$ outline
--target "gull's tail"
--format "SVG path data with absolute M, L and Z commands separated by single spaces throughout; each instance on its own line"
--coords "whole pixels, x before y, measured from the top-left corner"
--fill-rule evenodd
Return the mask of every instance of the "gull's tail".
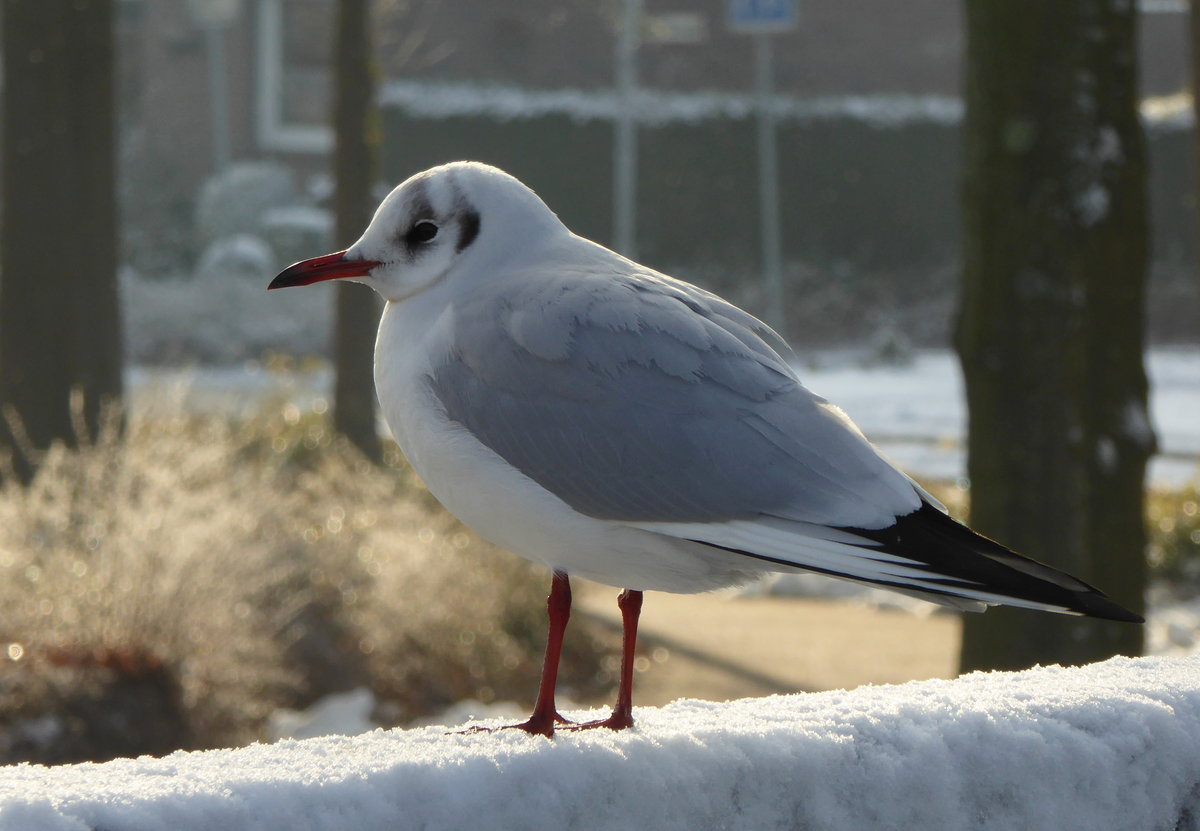
M 1114 602 L 1094 587 L 1066 573 L 1019 554 L 963 525 L 926 502 L 917 511 L 901 517 L 890 527 L 874 531 L 853 530 L 854 534 L 866 537 L 888 551 L 919 560 L 939 575 L 951 593 L 958 587 L 982 586 L 996 598 L 994 602 L 1007 605 L 1020 605 L 1111 620 L 1141 623 L 1145 619 Z
M 836 528 L 764 515 L 755 519 L 710 523 L 638 523 L 642 527 L 780 566 L 784 570 L 801 569 L 871 584 L 971 611 L 982 611 L 987 605 L 1006 605 L 1129 622 L 1143 622 L 1143 618 L 1110 600 L 1100 591 L 1073 576 L 1019 554 L 961 524 L 931 504 L 923 501 L 920 507 L 883 529 Z

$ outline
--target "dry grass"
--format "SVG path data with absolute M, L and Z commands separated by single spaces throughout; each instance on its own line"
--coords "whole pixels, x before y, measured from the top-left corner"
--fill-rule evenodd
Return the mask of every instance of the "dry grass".
M 1150 540 L 1147 553 L 1152 572 L 1164 583 L 1174 588 L 1172 592 L 1182 597 L 1194 597 L 1200 588 L 1200 479 L 1195 479 L 1190 483 L 1174 491 L 1158 489 L 1150 492 L 1147 502 L 1147 515 Z
M 78 450 L 51 449 L 28 489 L 9 483 L 0 490 L 0 761 L 57 761 L 237 744 L 261 738 L 265 717 L 278 706 L 300 706 L 329 691 L 368 684 L 386 705 L 385 719 L 404 721 L 461 698 L 530 697 L 540 667 L 546 575 L 478 540 L 442 512 L 405 467 L 376 468 L 330 436 L 324 417 L 282 406 L 273 415 L 239 423 L 171 414 L 133 419 L 120 440 L 115 427 Z M 574 630 L 565 681 L 572 684 L 571 666 L 597 666 L 594 640 L 581 627 Z M 598 681 L 575 673 L 575 684 Z

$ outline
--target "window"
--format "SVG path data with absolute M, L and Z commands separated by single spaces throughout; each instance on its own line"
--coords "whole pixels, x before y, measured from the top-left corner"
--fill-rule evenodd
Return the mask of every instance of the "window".
M 264 150 L 307 153 L 327 153 L 332 149 L 333 139 L 328 123 L 332 93 L 332 47 L 330 33 L 334 26 L 335 4 L 329 0 L 260 0 L 258 7 L 257 133 L 259 146 Z

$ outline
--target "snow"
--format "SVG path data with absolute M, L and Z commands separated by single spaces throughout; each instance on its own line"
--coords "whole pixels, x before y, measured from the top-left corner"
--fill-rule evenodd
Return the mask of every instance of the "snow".
M 1190 656 L 1200 660 L 1200 597 L 1181 601 L 1156 603 L 1152 601 L 1146 624 L 1146 650 L 1149 654 L 1182 657 Z
M 303 356 L 327 350 L 334 290 L 330 285 L 316 285 L 303 292 L 266 292 L 264 287 L 273 269 L 255 277 L 226 270 L 186 279 L 143 279 L 127 270 L 122 279 L 122 294 L 136 296 L 136 302 L 125 303 L 126 352 L 133 363 L 154 365 L 198 361 L 218 366 L 197 368 L 194 373 L 198 379 L 210 372 L 224 373 L 222 366 L 246 357 L 281 351 Z M 286 264 L 277 256 L 275 270 Z
M 230 165 L 206 181 L 199 196 L 196 209 L 196 229 L 201 240 L 205 243 L 228 236 L 255 230 L 263 212 L 273 207 L 295 204 L 300 196 L 295 175 L 288 166 L 276 161 L 240 161 Z
M 532 89 L 493 83 L 393 80 L 380 87 L 379 102 L 384 107 L 398 107 L 414 117 L 433 119 L 483 116 L 501 121 L 562 115 L 579 122 L 614 119 L 625 105 L 623 97 L 614 89 Z M 961 99 L 952 96 L 882 94 L 803 97 L 775 95 L 770 104 L 778 120 L 802 122 L 844 118 L 883 128 L 918 123 L 957 125 L 965 113 Z M 757 106 L 753 93 L 687 92 L 640 88 L 628 100 L 636 120 L 644 126 L 659 126 L 671 123 L 692 123 L 715 119 L 745 119 L 754 114 Z M 1189 129 L 1190 117 L 1171 99 L 1148 99 L 1142 107 L 1142 117 L 1148 126 L 1170 129 Z
M 1069 174 L 1075 188 L 1074 205 L 1076 216 L 1082 227 L 1089 228 L 1097 224 L 1107 217 L 1111 203 L 1111 197 L 1107 187 L 1113 165 L 1121 161 L 1124 155 L 1118 132 L 1111 126 L 1104 126 L 1097 129 L 1094 135 L 1075 149 L 1075 164 Z M 1086 113 L 1094 110 L 1095 101 L 1089 94 L 1082 98 L 1080 105 Z
M 277 261 L 274 253 L 270 246 L 260 238 L 250 234 L 237 234 L 216 239 L 207 246 L 197 262 L 196 273 L 202 279 L 211 275 L 233 275 L 260 278 L 276 270 Z
M 0 831 L 134 831 L 236 828 L 262 831 L 304 829 L 424 828 L 553 829 L 906 829 L 915 828 L 1200 830 L 1200 659 L 1118 658 L 1076 670 L 1056 667 L 860 689 L 715 703 L 681 700 L 660 709 L 639 709 L 634 731 L 561 733 L 553 741 L 516 732 L 449 734 L 439 727 L 282 742 L 243 748 L 51 768 L 23 765 L 0 769 Z
M 297 229 L 312 235 L 331 235 L 334 221 L 332 216 L 328 210 L 306 205 L 286 205 L 268 209 L 262 214 L 261 223 L 264 227 L 281 227 L 289 229 Z
M 956 480 L 965 476 L 966 409 L 960 368 L 954 354 L 945 350 L 919 351 L 911 362 L 901 365 L 863 365 L 835 352 L 817 356 L 818 363 L 800 368 L 800 375 L 808 388 L 838 404 L 880 448 L 907 473 L 923 477 Z M 1146 363 L 1150 381 L 1150 421 L 1141 406 L 1132 401 L 1126 411 L 1123 427 L 1132 438 L 1148 439 L 1151 422 L 1158 433 L 1160 455 L 1151 461 L 1148 480 L 1159 485 L 1179 486 L 1197 476 L 1200 457 L 1200 421 L 1195 415 L 1200 407 L 1200 347 L 1182 347 L 1149 350 Z
M 613 120 L 624 106 L 622 97 L 614 90 L 553 89 L 535 90 L 506 85 L 447 82 L 391 81 L 382 87 L 379 100 L 382 105 L 399 107 L 416 117 L 439 118 L 482 115 L 499 120 L 565 115 L 577 121 Z M 777 119 L 803 121 L 846 117 L 879 126 L 897 126 L 916 121 L 955 124 L 962 118 L 962 104 L 958 99 L 942 96 L 867 95 L 808 98 L 777 96 L 771 101 Z M 629 105 L 640 123 L 655 126 L 676 122 L 694 122 L 722 118 L 743 119 L 755 114 L 757 104 L 753 94 L 710 92 L 672 92 L 640 88 L 631 96 Z
M 334 217 L 330 211 L 310 205 L 286 205 L 268 209 L 264 211 L 257 225 L 259 234 L 270 244 L 276 255 L 274 272 L 279 270 L 284 264 L 289 264 L 311 256 L 313 252 L 330 251 L 334 249 Z
M 276 740 L 287 738 L 308 738 L 333 735 L 354 735 L 370 731 L 376 726 L 370 719 L 370 714 L 377 704 L 374 695 L 370 689 L 364 687 L 326 696 L 304 711 L 281 709 L 271 714 L 268 727 L 270 736 Z
M 1118 460 L 1118 454 L 1115 442 L 1110 436 L 1104 436 L 1099 439 L 1096 449 L 1099 466 L 1104 473 L 1110 475 L 1115 471 Z
M 1190 91 L 1183 90 L 1174 94 L 1143 99 L 1141 106 L 1142 117 L 1147 123 L 1175 130 L 1191 130 L 1194 123 L 1194 115 Z
M 1110 204 L 1110 197 L 1108 191 L 1102 184 L 1093 182 L 1084 188 L 1076 197 L 1075 206 L 1082 227 L 1089 228 L 1099 223 L 1108 215 Z

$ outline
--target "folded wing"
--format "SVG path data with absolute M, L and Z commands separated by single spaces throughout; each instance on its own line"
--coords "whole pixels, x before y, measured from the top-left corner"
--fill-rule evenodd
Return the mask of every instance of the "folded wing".
M 931 497 L 879 455 L 841 411 L 804 388 L 780 353 L 782 341 L 760 322 L 709 293 L 651 272 L 600 274 L 591 267 L 578 273 L 523 274 L 519 287 L 497 285 L 462 298 L 454 308 L 455 346 L 432 370 L 427 381 L 449 420 L 459 423 L 496 454 L 581 514 L 703 544 L 779 568 L 809 570 L 882 586 L 975 611 L 996 603 L 1125 620 L 1140 620 L 1079 580 L 1015 553 L 950 519 Z
M 697 289 L 656 275 L 635 274 L 597 278 L 585 275 L 522 279 L 520 291 L 475 292 L 455 307 L 455 348 L 430 373 L 429 383 L 446 414 L 517 469 L 581 513 L 599 519 L 626 521 L 709 522 L 752 518 L 764 512 L 814 524 L 883 528 L 921 503 L 910 479 L 887 463 L 837 409 L 803 387 L 783 358 L 747 325 L 758 321 Z

